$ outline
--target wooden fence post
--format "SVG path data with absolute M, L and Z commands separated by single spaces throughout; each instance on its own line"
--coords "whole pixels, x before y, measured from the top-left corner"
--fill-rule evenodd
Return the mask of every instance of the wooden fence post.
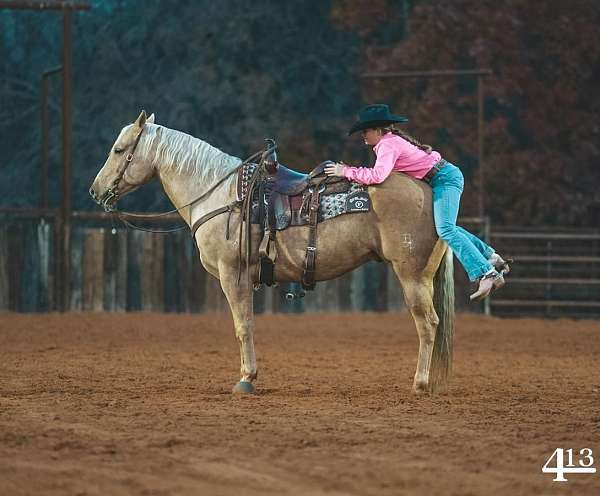
M 104 229 L 86 229 L 84 232 L 83 274 L 83 310 L 99 312 L 103 310 L 104 304 Z
M 0 225 L 0 311 L 5 311 L 9 310 L 9 279 L 8 266 L 9 262 L 8 237 L 8 231 L 7 226 L 3 224 L 4 225 Z

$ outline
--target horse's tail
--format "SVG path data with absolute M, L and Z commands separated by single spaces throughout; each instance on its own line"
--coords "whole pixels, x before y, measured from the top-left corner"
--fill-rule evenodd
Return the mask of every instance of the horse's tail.
M 432 392 L 442 390 L 446 387 L 451 371 L 452 363 L 455 309 L 454 294 L 453 251 L 447 246 L 434 279 L 434 294 L 433 299 L 434 307 L 439 319 L 433 349 L 429 373 L 429 384 Z

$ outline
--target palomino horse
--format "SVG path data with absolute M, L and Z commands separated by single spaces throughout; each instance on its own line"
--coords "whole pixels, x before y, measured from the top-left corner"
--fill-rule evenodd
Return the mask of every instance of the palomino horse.
M 415 322 L 419 339 L 418 361 L 413 386 L 416 393 L 439 390 L 446 385 L 451 366 L 454 313 L 454 297 L 452 251 L 436 235 L 433 223 L 431 190 L 428 185 L 402 174 L 393 174 L 382 184 L 368 188 L 372 204 L 371 211 L 342 215 L 319 223 L 318 235 L 319 251 L 316 266 L 316 281 L 333 279 L 370 260 L 384 261 L 391 264 L 402 286 L 406 302 Z M 90 190 L 90 194 L 107 210 L 113 210 L 119 198 L 157 176 L 170 199 L 190 227 L 200 218 L 236 200 L 236 171 L 242 161 L 221 151 L 207 143 L 184 133 L 154 124 L 154 113 L 148 118 L 143 111 L 135 122 L 122 129 Z M 234 233 L 242 221 L 239 210 L 230 215 L 217 215 L 201 225 L 194 236 L 201 262 L 208 272 L 218 278 L 230 306 L 241 356 L 241 378 L 234 388 L 234 392 L 251 393 L 255 391 L 252 382 L 258 377 L 254 345 L 253 283 L 258 280 L 257 255 L 252 253 L 249 264 L 250 278 L 238 277 L 239 253 L 237 236 L 226 236 L 228 220 Z M 302 273 L 308 226 L 294 226 L 279 232 L 276 239 L 277 257 L 274 276 L 278 282 L 299 281 Z M 260 234 L 258 225 L 253 225 L 251 246 L 257 246 Z

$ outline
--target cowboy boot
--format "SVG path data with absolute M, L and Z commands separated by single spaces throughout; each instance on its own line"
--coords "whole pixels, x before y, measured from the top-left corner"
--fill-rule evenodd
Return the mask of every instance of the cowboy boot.
M 509 263 L 513 263 L 513 259 L 509 259 L 505 260 L 499 255 L 497 253 L 493 253 L 487 260 L 493 265 L 496 270 L 504 276 L 510 272 L 510 268 Z
M 502 273 L 497 271 L 494 269 L 483 275 L 479 280 L 479 286 L 477 291 L 470 296 L 470 301 L 479 301 L 489 296 L 492 290 L 498 289 L 504 285 L 505 283 Z

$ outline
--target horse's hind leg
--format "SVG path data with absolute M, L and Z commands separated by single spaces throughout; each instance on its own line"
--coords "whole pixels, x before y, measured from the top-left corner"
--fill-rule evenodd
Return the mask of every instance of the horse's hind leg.
M 418 334 L 419 340 L 419 351 L 415 376 L 413 386 L 415 393 L 421 393 L 430 391 L 431 387 L 429 375 L 436 331 L 439 319 L 434 307 L 433 300 L 433 286 L 432 281 L 421 280 L 403 277 L 398 271 L 394 263 L 394 268 L 401 282 L 404 293 L 406 303 L 414 319 Z
M 249 288 L 245 277 L 242 277 L 238 286 L 237 281 L 237 272 L 228 270 L 220 270 L 219 275 L 221 285 L 229 303 L 232 313 L 235 328 L 235 332 L 240 348 L 241 365 L 240 376 L 240 381 L 234 386 L 233 393 L 254 393 L 255 391 L 252 381 L 256 379 L 257 375 L 257 369 L 253 338 L 254 330 L 253 295 L 253 291 Z

